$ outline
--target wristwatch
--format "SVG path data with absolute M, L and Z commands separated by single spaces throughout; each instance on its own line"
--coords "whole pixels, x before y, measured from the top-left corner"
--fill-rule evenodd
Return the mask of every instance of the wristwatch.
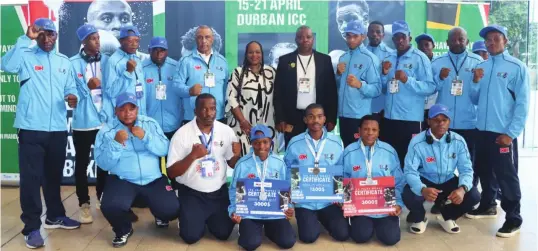
M 459 187 L 463 187 L 465 192 L 467 193 L 469 190 L 467 187 L 468 186 L 462 185 Z

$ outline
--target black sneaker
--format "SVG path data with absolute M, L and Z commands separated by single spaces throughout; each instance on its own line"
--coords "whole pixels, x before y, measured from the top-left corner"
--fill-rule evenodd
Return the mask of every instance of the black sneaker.
M 138 217 L 132 210 L 129 210 L 129 217 L 132 223 L 133 222 L 137 222 L 139 218 Z
M 121 236 L 117 236 L 113 239 L 112 243 L 113 247 L 118 248 L 126 245 L 128 241 L 128 239 L 133 233 L 134 232 L 132 228 L 127 234 Z
M 496 234 L 498 237 L 507 238 L 511 237 L 515 235 L 520 232 L 520 229 L 522 224 L 520 223 L 517 225 L 512 222 L 506 220 L 502 227 L 498 230 Z
M 477 219 L 492 218 L 496 218 L 497 216 L 497 208 L 495 207 L 491 207 L 484 210 L 479 207 L 477 209 L 473 210 L 472 211 L 465 214 L 466 217 L 470 219 Z
M 157 218 L 155 218 L 155 223 L 158 229 L 159 228 L 168 228 L 169 225 L 169 221 L 165 221 Z
M 431 209 L 431 213 L 436 215 L 441 213 L 440 210 L 441 210 L 441 206 L 439 204 L 435 203 L 432 207 Z

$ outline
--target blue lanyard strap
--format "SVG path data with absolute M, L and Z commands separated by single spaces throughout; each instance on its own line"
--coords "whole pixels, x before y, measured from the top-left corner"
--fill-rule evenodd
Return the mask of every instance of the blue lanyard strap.
M 213 132 L 214 126 L 211 130 L 211 134 L 208 140 L 207 140 L 205 135 L 202 131 L 202 135 L 199 136 L 199 137 L 201 141 L 204 145 L 208 152 L 208 154 L 211 154 L 212 142 L 212 141 L 214 134 Z

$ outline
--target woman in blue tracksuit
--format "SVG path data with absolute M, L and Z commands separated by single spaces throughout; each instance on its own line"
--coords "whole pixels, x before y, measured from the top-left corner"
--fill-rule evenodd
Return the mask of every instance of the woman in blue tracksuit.
M 405 183 L 398 156 L 394 148 L 388 144 L 378 140 L 379 132 L 379 124 L 376 118 L 371 115 L 367 115 L 362 118 L 360 129 L 360 139 L 356 142 L 346 147 L 343 154 L 344 178 L 371 178 L 393 176 L 395 180 L 396 200 L 395 211 L 388 214 L 361 216 L 351 217 L 350 221 L 351 225 L 350 235 L 353 240 L 358 243 L 364 243 L 370 240 L 375 232 L 377 239 L 386 245 L 394 245 L 399 242 L 400 238 L 399 216 L 404 205 L 401 196 Z M 371 161 L 369 166 L 367 159 Z
M 259 180 L 263 182 L 266 178 L 273 179 L 290 181 L 284 161 L 276 155 L 271 152 L 272 143 L 271 138 L 272 133 L 268 127 L 264 125 L 256 125 L 251 130 L 250 137 L 252 146 L 254 151 L 244 156 L 239 160 L 234 169 L 233 178 L 229 190 L 230 205 L 228 209 L 230 216 L 234 222 L 240 224 L 238 244 L 246 250 L 255 250 L 261 245 L 262 239 L 263 227 L 267 237 L 282 249 L 288 249 L 293 247 L 296 241 L 296 237 L 293 228 L 288 220 L 293 216 L 294 210 L 290 204 L 285 212 L 286 218 L 272 216 L 258 217 L 247 217 L 243 218 L 235 214 L 236 208 L 236 183 L 238 179 L 245 178 L 250 178 Z

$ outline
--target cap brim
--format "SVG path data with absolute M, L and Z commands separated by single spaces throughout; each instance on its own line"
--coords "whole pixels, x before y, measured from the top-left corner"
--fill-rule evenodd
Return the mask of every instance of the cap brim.
M 361 33 L 355 30 L 344 30 L 345 33 L 351 33 L 357 35 L 362 35 L 365 33 Z
M 401 33 L 405 35 L 409 35 L 409 31 L 405 30 L 396 30 L 394 31 L 393 32 L 393 36 L 399 33 Z
M 149 46 L 149 49 L 158 48 L 160 48 L 168 50 L 168 47 L 163 46 L 159 45 L 154 45 L 156 46 Z
M 474 49 L 471 51 L 476 52 L 482 51 L 487 52 L 487 49 L 483 48 L 478 48 L 480 49 Z
M 137 104 L 130 101 L 126 101 L 119 104 L 116 104 L 116 107 L 121 107 L 127 104 L 132 104 L 137 107 L 139 106 Z
M 495 27 L 484 27 L 479 33 L 480 37 L 486 39 L 487 33 L 492 32 L 490 31 L 495 31 L 501 33 L 506 39 L 506 35 L 505 32 Z
M 429 119 L 432 119 L 439 115 L 444 115 L 448 118 L 451 119 L 448 113 L 444 112 L 445 111 L 442 111 L 435 113 L 428 116 Z

